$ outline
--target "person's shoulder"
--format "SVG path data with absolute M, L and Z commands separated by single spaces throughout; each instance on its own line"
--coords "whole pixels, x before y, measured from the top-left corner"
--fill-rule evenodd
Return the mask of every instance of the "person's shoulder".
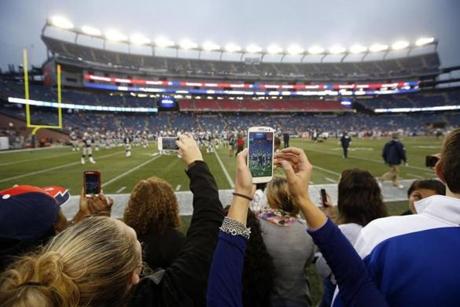
M 374 248 L 385 240 L 402 235 L 427 229 L 430 223 L 426 216 L 415 214 L 417 215 L 401 216 L 394 216 L 376 219 L 361 229 L 360 234 L 355 244 L 355 248 L 360 256 L 364 257 L 371 253 Z

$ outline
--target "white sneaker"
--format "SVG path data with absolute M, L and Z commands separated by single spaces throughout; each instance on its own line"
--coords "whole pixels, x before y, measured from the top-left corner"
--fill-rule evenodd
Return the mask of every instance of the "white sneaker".
M 89 161 L 93 164 L 95 164 L 96 163 L 94 159 L 91 157 L 90 156 Z
M 129 151 L 125 153 L 127 154 L 124 156 L 129 157 L 131 156 L 131 152 Z
M 396 186 L 400 189 L 404 189 L 404 186 L 400 184 L 401 185 Z
M 81 158 L 81 164 L 84 165 L 85 163 L 85 159 L 83 158 Z

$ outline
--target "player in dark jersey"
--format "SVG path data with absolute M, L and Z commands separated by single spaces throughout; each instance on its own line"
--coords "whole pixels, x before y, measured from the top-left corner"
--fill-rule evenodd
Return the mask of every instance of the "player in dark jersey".
M 90 163 L 94 164 L 96 163 L 92 155 L 92 145 L 94 141 L 90 134 L 86 132 L 85 132 L 82 139 L 83 145 L 83 149 L 81 159 L 81 164 L 85 164 L 86 157 L 88 157 L 90 162 Z

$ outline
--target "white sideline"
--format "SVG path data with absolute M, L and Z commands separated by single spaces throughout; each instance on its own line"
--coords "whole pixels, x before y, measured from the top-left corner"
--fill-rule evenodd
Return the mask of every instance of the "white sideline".
M 49 172 L 55 170 L 68 167 L 70 166 L 77 165 L 81 163 L 79 160 L 78 162 L 74 162 L 61 165 L 54 167 L 28 173 L 11 177 L 6 178 L 0 180 L 0 183 L 26 177 Z M 112 156 L 116 154 L 121 154 L 122 152 L 123 151 L 119 151 L 117 152 L 98 157 L 96 158 L 101 159 L 106 158 Z
M 224 165 L 219 155 L 218 154 L 216 149 L 214 149 L 214 153 L 225 175 L 227 180 L 231 187 L 232 188 L 234 188 L 234 184 L 232 179 Z
M 125 186 L 122 187 L 116 191 L 116 193 L 120 193 L 127 187 Z
M 156 155 L 152 158 L 133 168 L 117 176 L 106 182 L 101 186 L 104 187 L 112 183 L 129 174 L 135 171 L 153 161 L 160 157 L 160 156 L 157 152 Z

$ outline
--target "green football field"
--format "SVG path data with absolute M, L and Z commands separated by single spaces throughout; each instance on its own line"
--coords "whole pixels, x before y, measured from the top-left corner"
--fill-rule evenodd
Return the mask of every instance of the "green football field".
M 88 162 L 84 165 L 80 165 L 80 152 L 72 152 L 70 147 L 28 151 L 6 152 L 0 153 L 0 190 L 16 184 L 28 184 L 41 186 L 52 185 L 61 185 L 70 189 L 71 194 L 75 195 L 80 191 L 82 182 L 82 171 L 87 170 L 99 170 L 102 174 L 103 188 L 105 193 L 129 193 L 137 181 L 150 176 L 157 176 L 165 179 L 178 191 L 188 190 L 188 179 L 184 172 L 184 163 L 174 155 L 151 155 L 157 152 L 155 146 L 151 145 L 148 149 L 134 147 L 130 158 L 124 157 L 124 147 L 94 151 L 94 156 L 97 163 L 93 165 Z M 381 176 L 387 169 L 381 158 L 381 150 L 387 139 L 374 140 L 368 139 L 359 140 L 354 138 L 350 148 L 349 159 L 342 159 L 342 152 L 337 139 L 330 139 L 322 143 L 314 143 L 308 140 L 292 139 L 290 145 L 304 148 L 314 167 L 314 171 L 312 179 L 313 184 L 336 183 L 342 170 L 355 167 L 369 170 L 375 176 Z M 431 154 L 439 152 L 442 140 L 429 137 L 413 137 L 401 139 L 406 147 L 409 162 L 409 166 L 401 167 L 401 178 L 410 179 L 433 178 L 433 172 L 424 166 L 425 156 Z M 234 175 L 235 159 L 229 156 L 227 149 L 219 148 L 216 153 L 206 154 L 204 149 L 203 155 L 216 179 L 220 189 L 231 189 Z

